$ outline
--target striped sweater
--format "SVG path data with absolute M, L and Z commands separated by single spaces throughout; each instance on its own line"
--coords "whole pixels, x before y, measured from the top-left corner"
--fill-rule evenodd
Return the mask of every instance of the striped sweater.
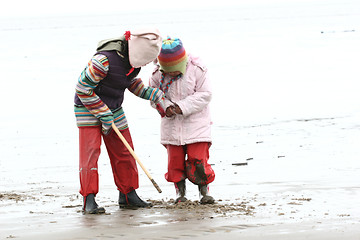
M 110 109 L 94 91 L 100 82 L 102 80 L 106 77 L 109 70 L 109 62 L 107 57 L 101 54 L 97 54 L 92 57 L 78 79 L 78 82 L 75 88 L 77 95 L 84 106 L 75 105 L 74 108 L 77 124 L 78 127 L 97 126 L 104 124 L 108 125 L 112 123 L 113 119 L 116 126 L 120 129 L 126 129 L 128 126 L 125 114 L 122 107 L 115 109 Z M 146 87 L 140 78 L 134 78 L 128 90 L 138 97 L 155 102 L 158 102 L 162 97 L 162 93 L 158 88 Z

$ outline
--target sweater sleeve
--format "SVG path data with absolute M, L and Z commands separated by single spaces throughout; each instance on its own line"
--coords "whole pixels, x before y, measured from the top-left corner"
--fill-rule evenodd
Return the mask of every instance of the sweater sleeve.
M 133 93 L 135 95 L 143 99 L 149 100 L 156 103 L 160 101 L 163 97 L 163 95 L 162 91 L 158 88 L 150 87 L 151 86 L 146 87 L 143 82 L 141 78 L 135 78 L 132 82 L 132 84 L 128 87 L 129 91 Z
M 108 121 L 112 121 L 112 117 L 107 120 L 106 119 L 107 116 L 112 116 L 112 113 L 108 107 L 99 97 L 93 90 L 98 86 L 99 82 L 105 78 L 109 69 L 109 63 L 107 57 L 103 55 L 99 54 L 94 56 L 88 63 L 88 64 L 81 74 L 78 80 L 76 87 L 76 91 L 77 95 L 83 104 L 88 110 L 92 114 L 99 119 L 102 118 L 101 121 L 105 123 Z

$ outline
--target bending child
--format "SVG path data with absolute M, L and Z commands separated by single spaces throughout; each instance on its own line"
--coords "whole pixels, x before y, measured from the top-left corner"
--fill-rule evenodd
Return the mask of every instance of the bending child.
M 128 124 L 122 105 L 124 98 L 124 93 L 126 89 L 141 98 L 153 101 L 157 104 L 162 101 L 163 93 L 158 88 L 145 87 L 141 79 L 136 77 L 143 66 L 156 59 L 160 51 L 162 41 L 158 29 L 140 29 L 131 32 L 127 31 L 122 37 L 101 41 L 98 46 L 97 51 L 81 74 L 76 85 L 75 104 L 74 108 L 79 132 L 79 163 L 80 193 L 83 197 L 83 212 L 93 214 L 104 213 L 105 209 L 96 203 L 95 198 L 99 190 L 98 159 L 100 154 L 102 138 L 105 144 L 110 160 L 115 184 L 119 192 L 119 207 L 150 207 L 150 203 L 144 201 L 137 195 L 136 190 L 139 186 L 138 179 L 138 172 L 135 160 L 115 132 L 110 129 L 114 123 L 129 144 L 133 149 L 133 144 Z

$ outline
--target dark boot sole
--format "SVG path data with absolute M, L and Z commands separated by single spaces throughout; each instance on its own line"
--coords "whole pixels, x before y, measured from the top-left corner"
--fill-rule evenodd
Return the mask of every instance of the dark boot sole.
M 149 208 L 153 206 L 154 205 L 150 204 L 145 206 L 139 206 L 127 204 L 119 204 L 119 208 L 124 209 L 130 209 L 135 210 L 141 208 Z
M 176 204 L 180 202 L 186 202 L 188 199 L 185 197 L 180 197 L 175 200 L 175 204 Z
M 213 204 L 215 203 L 215 199 L 213 197 L 209 196 L 206 196 L 204 197 L 200 200 L 201 205 L 202 204 Z

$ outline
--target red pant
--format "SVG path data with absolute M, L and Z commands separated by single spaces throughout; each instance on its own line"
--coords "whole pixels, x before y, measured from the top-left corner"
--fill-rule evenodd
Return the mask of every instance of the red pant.
M 101 131 L 101 126 L 97 127 L 79 127 L 79 164 L 80 186 L 81 184 L 80 194 L 86 196 L 92 193 L 96 195 L 98 191 L 99 180 L 98 175 L 98 159 L 100 154 L 101 138 L 102 136 L 105 143 L 110 160 L 112 168 L 114 180 L 117 187 L 122 193 L 126 194 L 131 191 L 138 188 L 138 172 L 135 160 L 117 135 L 113 130 L 107 135 L 103 135 Z M 133 145 L 129 129 L 120 131 L 131 147 L 133 147 Z
M 208 184 L 214 181 L 215 175 L 214 171 L 208 163 L 209 155 L 209 150 L 210 144 L 207 142 L 200 142 L 182 146 L 170 145 L 166 145 L 167 150 L 168 154 L 168 171 L 165 175 L 166 181 L 176 183 L 187 178 L 193 183 L 199 185 L 203 185 Z

